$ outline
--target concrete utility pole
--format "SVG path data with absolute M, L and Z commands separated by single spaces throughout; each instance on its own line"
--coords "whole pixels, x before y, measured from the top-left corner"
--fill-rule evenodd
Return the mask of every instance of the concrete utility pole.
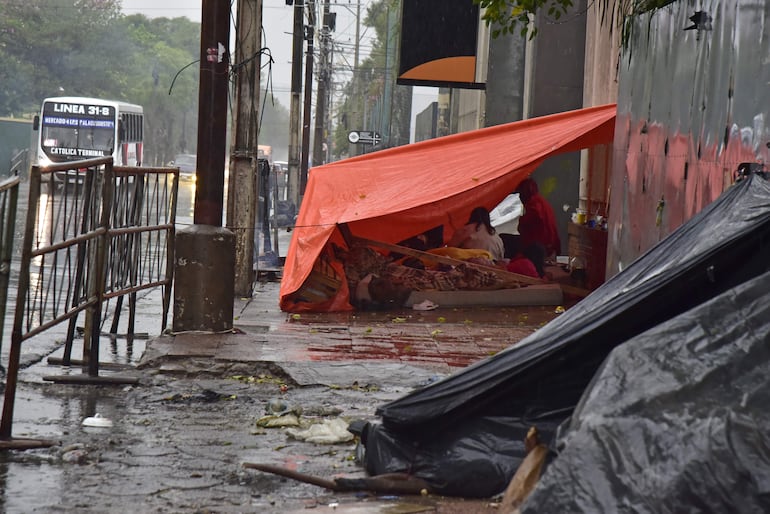
M 176 247 L 173 330 L 177 332 L 194 330 L 219 332 L 232 329 L 234 300 L 234 234 L 222 226 L 225 146 L 228 100 L 228 88 L 230 5 L 229 0 L 203 0 L 202 5 L 199 100 L 198 155 L 196 177 L 196 190 L 193 226 L 177 232 Z
M 235 278 L 234 293 L 241 297 L 250 297 L 252 293 L 255 245 L 255 221 L 257 217 L 258 176 L 258 148 L 260 89 L 262 0 L 238 0 L 236 28 L 235 59 L 232 67 L 235 83 L 235 108 L 233 113 L 230 155 L 230 172 L 228 184 L 227 226 L 235 234 Z
M 320 50 L 320 59 L 318 70 L 315 127 L 314 126 L 313 153 L 312 165 L 317 166 L 324 164 L 327 155 L 324 150 L 327 106 L 327 99 L 329 95 L 331 74 L 330 52 L 331 48 L 331 33 L 335 28 L 334 17 L 330 11 L 329 0 L 324 0 L 321 27 L 319 34 Z
M 360 35 L 360 10 L 361 0 L 357 0 L 356 5 L 356 23 L 355 38 L 354 55 L 353 78 L 353 104 L 356 110 L 349 123 L 349 130 L 364 130 L 367 128 L 362 125 L 362 117 L 363 99 L 360 98 L 359 89 L 359 75 L 358 71 L 359 59 Z M 352 156 L 358 155 L 359 145 L 350 143 L 349 148 L 349 155 Z
M 387 9 L 387 31 L 386 52 L 386 60 L 383 85 L 383 107 L 381 119 L 382 135 L 382 142 L 385 147 L 393 146 L 391 139 L 392 113 L 393 107 L 393 92 L 395 81 L 393 70 L 394 68 L 396 48 L 396 18 L 389 6 Z
M 300 194 L 299 190 L 300 178 L 300 95 L 302 88 L 302 54 L 304 35 L 304 0 L 296 0 L 293 7 L 294 11 L 293 26 L 293 49 L 292 66 L 290 112 L 289 142 L 288 151 L 288 198 L 298 209 L 300 201 Z
M 309 157 L 310 133 L 310 124 L 312 92 L 312 86 L 314 55 L 315 19 L 315 0 L 308 0 L 308 24 L 305 29 L 305 38 L 307 42 L 307 50 L 304 89 L 303 123 L 302 138 L 302 152 L 301 165 L 300 188 L 300 194 L 304 195 L 307 180 Z

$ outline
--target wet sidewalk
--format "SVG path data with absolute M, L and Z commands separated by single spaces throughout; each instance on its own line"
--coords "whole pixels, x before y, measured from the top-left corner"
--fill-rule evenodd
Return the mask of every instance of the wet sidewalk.
M 382 495 L 366 492 L 340 493 L 244 467 L 244 463 L 265 463 L 319 477 L 361 477 L 366 474 L 358 461 L 355 440 L 323 445 L 293 438 L 286 427 L 263 427 L 259 423 L 277 402 L 298 409 L 301 428 L 339 419 L 346 423 L 356 420 L 377 421 L 377 407 L 510 346 L 555 317 L 555 307 L 469 308 L 438 308 L 432 311 L 401 311 L 291 315 L 278 309 L 279 282 L 262 282 L 251 298 L 235 300 L 234 330 L 222 334 L 200 333 L 158 334 L 160 301 L 146 297 L 136 317 L 150 338 L 129 344 L 121 338 L 105 338 L 104 358 L 124 365 L 120 371 L 103 368 L 99 375 L 119 374 L 137 377 L 137 385 L 116 386 L 56 384 L 41 379 L 43 375 L 83 372 L 78 368 L 51 366 L 45 356 L 60 356 L 61 349 L 28 356 L 32 364 L 22 372 L 13 435 L 57 440 L 56 447 L 8 455 L 0 464 L 0 485 L 6 492 L 4 512 L 123 512 L 130 503 L 134 512 L 286 513 L 290 512 L 381 513 L 385 512 L 455 514 L 495 512 L 494 500 Z M 84 428 L 82 421 L 98 414 L 113 421 L 109 429 Z
M 356 366 L 362 369 L 373 365 L 396 364 L 424 369 L 437 374 L 448 374 L 498 352 L 524 338 L 558 315 L 554 306 L 542 306 L 438 308 L 429 312 L 407 309 L 372 312 L 321 313 L 290 314 L 280 311 L 278 304 L 279 282 L 259 282 L 252 297 L 235 299 L 234 331 L 220 334 L 193 332 L 164 335 L 149 341 L 139 367 L 154 367 L 164 373 L 194 373 L 207 370 L 226 369 L 235 364 L 276 364 L 289 371 L 302 368 L 333 374 L 338 383 L 357 379 Z M 330 371 L 342 363 L 347 364 L 346 373 L 334 373 Z

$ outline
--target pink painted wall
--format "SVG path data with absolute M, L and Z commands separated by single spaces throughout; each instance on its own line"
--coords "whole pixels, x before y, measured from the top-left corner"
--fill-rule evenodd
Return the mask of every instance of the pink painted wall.
M 614 275 L 705 207 L 733 183 L 735 170 L 741 162 L 769 162 L 768 145 L 770 139 L 770 66 L 762 64 L 770 53 L 770 3 L 744 0 L 716 1 L 705 2 L 680 1 L 637 19 L 628 47 L 623 51 L 619 66 L 618 113 L 612 159 L 607 266 L 607 277 Z M 692 24 L 688 17 L 703 9 L 713 18 L 710 30 L 683 30 Z

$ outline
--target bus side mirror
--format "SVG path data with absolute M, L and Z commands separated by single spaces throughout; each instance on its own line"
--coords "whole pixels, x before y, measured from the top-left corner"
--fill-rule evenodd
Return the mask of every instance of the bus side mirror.
M 35 115 L 33 118 L 33 123 L 32 127 L 34 131 L 40 130 L 39 129 L 40 118 L 39 115 Z

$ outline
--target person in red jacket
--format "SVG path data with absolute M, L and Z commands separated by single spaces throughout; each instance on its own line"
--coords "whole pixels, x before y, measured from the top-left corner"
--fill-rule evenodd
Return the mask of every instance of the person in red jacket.
M 536 182 L 530 178 L 526 178 L 521 182 L 516 190 L 524 207 L 524 214 L 519 218 L 518 229 L 520 236 L 520 248 L 525 249 L 534 244 L 540 244 L 544 248 L 546 259 L 561 254 L 561 243 L 556 223 L 554 212 L 550 204 L 540 193 Z

